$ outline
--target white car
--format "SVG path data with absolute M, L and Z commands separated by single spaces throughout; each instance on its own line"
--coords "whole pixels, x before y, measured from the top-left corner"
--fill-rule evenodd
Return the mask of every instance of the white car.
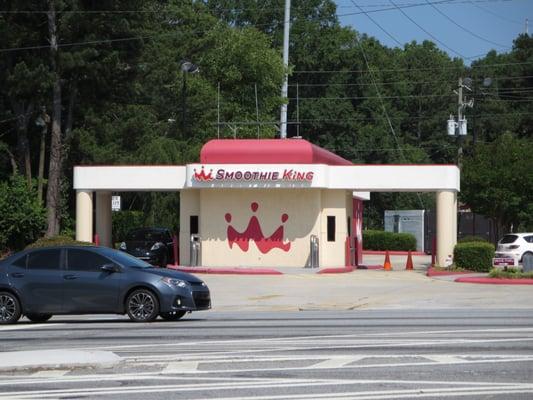
M 515 260 L 515 265 L 522 262 L 523 256 L 527 253 L 533 255 L 533 233 L 515 233 L 503 235 L 503 237 L 498 243 L 495 255 L 495 258 L 506 259 L 511 258 Z

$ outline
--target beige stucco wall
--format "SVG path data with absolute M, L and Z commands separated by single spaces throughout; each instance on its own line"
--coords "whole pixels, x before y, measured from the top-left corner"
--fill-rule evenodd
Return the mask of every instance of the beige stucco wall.
M 180 264 L 185 265 L 189 264 L 189 215 L 199 215 L 199 229 L 202 243 L 200 265 L 214 267 L 237 266 L 254 267 L 304 267 L 309 264 L 310 248 L 310 235 L 318 235 L 320 250 L 320 267 L 337 266 L 344 266 L 344 243 L 347 233 L 347 219 L 351 212 L 351 198 L 345 190 L 295 189 L 202 189 L 181 191 L 180 205 Z M 261 252 L 253 240 L 249 240 L 247 252 L 234 242 L 230 249 L 228 237 L 228 226 L 232 227 L 239 233 L 245 232 L 253 216 L 256 216 L 264 237 L 270 237 L 279 227 L 283 225 L 283 244 L 291 243 L 288 251 L 275 247 L 267 252 Z M 327 215 L 336 216 L 336 242 L 327 242 Z M 255 213 L 251 207 L 251 203 L 257 203 L 258 207 Z M 282 220 L 282 214 L 287 214 L 288 218 L 284 223 Z M 231 215 L 229 223 L 226 218 L 226 213 Z
M 345 262 L 345 241 L 347 234 L 347 202 L 345 190 L 321 190 L 321 197 L 322 208 L 321 217 L 320 255 L 320 266 L 325 267 L 336 266 L 334 267 L 344 266 Z M 335 216 L 335 242 L 327 242 L 327 216 Z
M 320 190 L 298 189 L 292 189 L 262 190 L 219 189 L 215 190 L 203 190 L 200 197 L 201 211 L 200 229 L 202 233 L 202 265 L 209 266 L 238 266 L 263 267 L 286 266 L 304 267 L 308 263 L 309 251 L 309 235 L 319 233 L 318 216 L 320 208 Z M 287 252 L 279 248 L 274 248 L 266 253 L 262 253 L 253 241 L 250 241 L 248 251 L 243 251 L 236 243 L 230 248 L 227 238 L 227 231 L 229 224 L 239 232 L 244 232 L 248 226 L 250 219 L 255 215 L 258 219 L 263 235 L 267 238 L 282 225 L 284 229 L 284 243 L 290 242 L 290 248 Z M 256 212 L 252 212 L 251 205 L 254 201 L 259 205 Z M 225 217 L 227 213 L 231 214 L 231 223 L 226 222 Z M 281 219 L 283 214 L 288 214 L 288 219 L 284 224 Z
M 200 190 L 194 190 L 184 190 L 180 192 L 180 221 L 179 244 L 179 260 L 181 265 L 190 265 L 190 253 L 189 249 L 190 235 L 190 230 L 189 223 L 191 215 L 200 215 Z M 201 227 L 199 227 L 200 233 L 201 235 Z

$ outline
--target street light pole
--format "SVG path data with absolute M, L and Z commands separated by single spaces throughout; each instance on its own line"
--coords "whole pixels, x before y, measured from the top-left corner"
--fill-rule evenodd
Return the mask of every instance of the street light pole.
M 182 116 L 181 120 L 182 124 L 182 135 L 186 136 L 186 130 L 187 126 L 186 121 L 186 109 L 187 107 L 186 102 L 187 92 L 186 75 L 189 73 L 193 74 L 199 72 L 199 67 L 191 62 L 187 61 L 182 61 L 181 65 L 182 77 L 182 89 L 181 98 L 182 102 L 181 106 L 182 110 Z
M 285 70 L 284 80 L 282 87 L 281 96 L 284 101 L 287 101 L 288 93 L 288 71 L 289 49 L 289 42 L 290 20 L 290 0 L 285 0 L 284 32 L 283 51 L 283 63 Z M 286 102 L 281 106 L 280 125 L 280 138 L 285 139 L 287 136 L 287 110 L 288 106 Z
M 186 73 L 184 70 L 182 73 L 182 86 L 181 95 L 182 105 L 181 103 L 182 114 L 181 123 L 182 121 L 181 131 L 183 136 L 186 136 L 185 127 L 186 129 Z

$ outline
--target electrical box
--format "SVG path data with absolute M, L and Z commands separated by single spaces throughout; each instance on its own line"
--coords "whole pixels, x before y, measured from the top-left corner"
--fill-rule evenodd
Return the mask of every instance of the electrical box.
M 385 231 L 399 233 L 410 233 L 416 238 L 417 244 L 417 251 L 425 251 L 425 210 L 385 210 L 384 215 Z
M 458 133 L 460 136 L 464 136 L 467 135 L 467 120 L 465 119 L 460 119 L 458 123 Z
M 454 119 L 452 118 L 447 121 L 447 132 L 449 136 L 455 136 L 456 127 L 456 123 Z

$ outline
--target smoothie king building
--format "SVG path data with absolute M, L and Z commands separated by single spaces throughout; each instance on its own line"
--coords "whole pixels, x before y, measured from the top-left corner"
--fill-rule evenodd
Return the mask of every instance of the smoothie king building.
M 337 267 L 361 263 L 363 203 L 370 198 L 370 192 L 436 192 L 437 242 L 437 260 L 440 266 L 453 250 L 457 236 L 457 194 L 459 190 L 459 169 L 454 165 L 356 165 L 303 139 L 211 140 L 202 147 L 199 163 L 182 166 L 78 166 L 74 168 L 74 188 L 76 192 L 76 240 L 92 241 L 94 233 L 98 234 L 102 245 L 111 246 L 111 194 L 116 192 L 139 191 L 175 191 L 180 197 L 180 224 L 179 241 L 180 265 L 195 264 L 208 267 L 308 267 Z M 198 243 L 197 252 L 191 260 L 191 240 Z

